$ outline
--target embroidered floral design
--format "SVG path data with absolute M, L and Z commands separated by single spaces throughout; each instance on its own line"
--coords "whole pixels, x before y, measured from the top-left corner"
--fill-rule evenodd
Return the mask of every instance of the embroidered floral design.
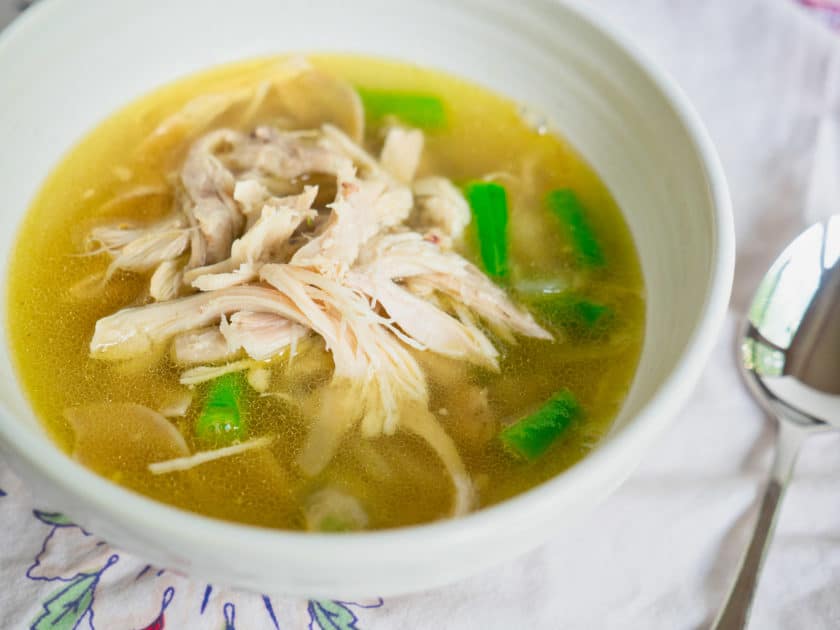
M 378 608 L 382 606 L 384 602 L 380 597 L 375 604 L 364 604 L 356 602 L 351 602 L 332 600 L 309 600 L 308 609 L 310 617 L 309 630 L 360 630 L 356 624 L 359 620 L 351 607 L 365 609 Z
M 256 630 L 364 630 L 359 611 L 383 607 L 382 598 L 366 601 L 315 600 L 304 601 L 251 594 L 227 589 L 215 589 L 213 585 L 190 581 L 186 577 L 116 553 L 107 544 L 60 513 L 32 510 L 35 522 L 46 529 L 37 551 L 24 572 L 33 585 L 40 584 L 30 614 L 29 630 L 109 630 L 113 628 L 135 628 L 139 630 L 163 630 L 175 627 L 191 627 L 221 630 L 236 630 L 238 622 Z
M 94 600 L 96 587 L 102 575 L 108 568 L 119 560 L 119 556 L 114 553 L 108 560 L 104 566 L 98 570 L 90 573 L 79 573 L 76 577 L 69 581 L 42 604 L 43 612 L 30 626 L 30 630 L 75 630 L 87 616 L 89 628 L 93 628 L 93 620 L 94 614 L 92 608 Z M 63 578 L 55 578 L 63 582 Z

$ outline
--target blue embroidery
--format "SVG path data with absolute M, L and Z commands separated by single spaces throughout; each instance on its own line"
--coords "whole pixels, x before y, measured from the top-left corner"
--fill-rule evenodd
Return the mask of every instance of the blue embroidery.
M 262 596 L 264 605 L 272 622 L 274 626 L 275 630 L 281 630 L 273 608 L 271 601 L 269 597 L 265 595 Z

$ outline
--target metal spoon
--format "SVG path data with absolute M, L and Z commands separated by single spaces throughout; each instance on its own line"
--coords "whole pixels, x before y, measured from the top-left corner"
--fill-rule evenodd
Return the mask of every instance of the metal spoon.
M 740 630 L 746 626 L 758 577 L 768 548 L 780 503 L 793 469 L 803 438 L 812 433 L 840 427 L 840 215 L 834 215 L 827 220 L 814 224 L 797 237 L 774 263 L 761 282 L 751 305 L 741 338 L 741 371 L 750 390 L 769 414 L 779 421 L 775 457 L 751 541 L 743 557 L 737 578 L 713 626 L 714 630 Z

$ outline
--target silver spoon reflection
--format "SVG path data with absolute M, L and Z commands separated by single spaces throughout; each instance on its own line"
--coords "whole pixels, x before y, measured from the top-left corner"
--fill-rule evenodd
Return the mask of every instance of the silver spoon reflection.
M 803 439 L 811 433 L 840 427 L 840 214 L 813 225 L 795 239 L 774 263 L 762 281 L 752 302 L 740 341 L 742 373 L 750 390 L 769 414 L 779 421 L 775 457 L 751 541 L 743 557 L 737 577 L 722 609 L 713 626 L 714 630 L 737 630 L 746 626 L 755 588 L 772 533 L 779 505 L 790 477 Z

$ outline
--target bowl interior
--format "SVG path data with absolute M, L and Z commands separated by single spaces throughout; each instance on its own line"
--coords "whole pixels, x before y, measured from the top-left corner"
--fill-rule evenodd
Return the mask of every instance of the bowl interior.
M 514 501 L 522 516 L 510 515 L 510 507 L 500 506 L 487 519 L 522 518 L 528 513 L 528 502 L 549 496 L 554 505 L 573 504 L 578 490 L 570 486 L 575 476 L 590 475 L 591 487 L 613 488 L 641 456 L 642 439 L 631 440 L 631 433 L 652 435 L 690 386 L 722 315 L 731 279 L 732 255 L 728 203 L 716 159 L 682 99 L 668 83 L 598 27 L 580 10 L 554 2 L 534 0 L 528 2 L 432 0 L 422 3 L 382 0 L 287 2 L 275 0 L 222 0 L 149 3 L 144 0 L 92 1 L 85 12 L 68 0 L 45 0 L 0 40 L 0 71 L 7 93 L 0 129 L 6 147 L 15 147 L 14 156 L 6 150 L 0 180 L 5 199 L 0 215 L 7 229 L 0 232 L 0 256 L 7 261 L 19 221 L 46 174 L 75 141 L 119 106 L 165 82 L 212 65 L 246 57 L 286 51 L 344 51 L 385 56 L 434 67 L 475 81 L 542 111 L 598 171 L 623 210 L 640 252 L 647 289 L 647 336 L 636 379 L 612 433 L 574 474 L 569 473 Z M 72 495 L 92 480 L 46 440 L 20 392 L 5 343 L 0 346 L 0 434 L 27 462 L 48 461 Z M 621 467 L 597 451 L 624 452 Z M 129 500 L 128 492 L 113 491 L 120 502 Z M 114 513 L 102 525 L 113 532 Z

